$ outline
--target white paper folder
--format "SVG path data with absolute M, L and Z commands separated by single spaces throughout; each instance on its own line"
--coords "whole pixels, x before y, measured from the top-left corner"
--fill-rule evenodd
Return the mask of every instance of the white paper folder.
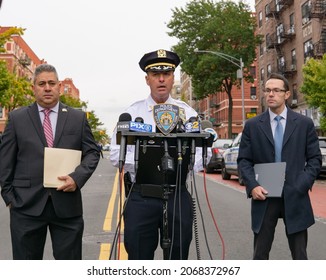
M 45 188 L 56 188 L 62 185 L 64 183 L 58 179 L 58 176 L 64 176 L 69 174 L 74 171 L 77 166 L 81 164 L 81 151 L 77 150 L 56 148 L 51 148 L 45 147 L 44 156 L 44 181 L 43 183 Z
M 267 163 L 259 164 L 254 165 L 256 180 L 260 185 L 268 191 L 268 197 L 281 197 L 283 189 L 285 178 L 286 162 L 275 162 L 271 163 Z

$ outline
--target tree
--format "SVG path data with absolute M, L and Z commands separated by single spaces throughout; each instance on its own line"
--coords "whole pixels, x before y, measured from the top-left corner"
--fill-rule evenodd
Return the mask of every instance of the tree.
M 324 54 L 321 60 L 309 59 L 302 69 L 303 73 L 303 83 L 300 90 L 303 93 L 308 105 L 312 107 L 318 108 L 321 114 L 320 125 L 321 130 L 326 131 L 326 54 Z
M 174 8 L 171 21 L 167 25 L 171 30 L 168 34 L 179 39 L 179 43 L 171 48 L 179 54 L 182 62 L 181 67 L 184 72 L 191 76 L 194 93 L 197 99 L 202 99 L 210 95 L 223 91 L 227 93 L 229 100 L 229 111 L 228 124 L 229 138 L 232 138 L 232 110 L 233 102 L 231 93 L 233 85 L 240 86 L 240 82 L 237 80 L 236 73 L 239 68 L 235 65 L 217 55 L 205 53 L 196 54 L 195 49 L 218 52 L 243 60 L 244 64 L 244 75 L 246 80 L 252 82 L 253 78 L 249 73 L 248 69 L 256 57 L 256 47 L 261 41 L 261 36 L 255 35 L 256 21 L 248 5 L 241 2 L 239 4 L 229 1 L 223 1 L 217 2 L 206 0 L 190 1 L 185 8 Z
M 87 102 L 82 101 L 73 97 L 69 95 L 61 95 L 60 97 L 60 101 L 65 104 L 71 107 L 79 109 L 84 110 L 86 115 L 93 134 L 96 142 L 103 143 L 101 144 L 107 143 L 107 142 L 109 138 L 106 132 L 106 129 L 102 128 L 103 124 L 103 123 L 99 121 L 99 118 L 97 118 L 94 111 L 87 111 Z
M 25 79 L 27 78 L 18 77 L 12 73 L 10 73 L 8 69 L 5 61 L 0 61 L 0 105 L 10 111 L 18 107 L 27 105 L 33 102 L 34 100 L 30 82 Z M 0 53 L 5 52 L 4 45 L 7 41 L 11 40 L 11 35 L 22 35 L 24 30 L 25 29 L 13 27 L 4 32 L 0 33 Z
M 6 42 L 10 40 L 12 35 L 23 35 L 24 31 L 24 29 L 22 28 L 13 27 L 11 28 L 10 28 L 4 32 L 0 33 L 0 53 L 1 53 L 5 52 L 4 45 Z

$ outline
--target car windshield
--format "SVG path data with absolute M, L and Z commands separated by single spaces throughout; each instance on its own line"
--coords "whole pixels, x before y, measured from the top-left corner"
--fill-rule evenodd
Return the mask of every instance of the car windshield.
M 213 148 L 225 148 L 225 144 L 230 145 L 232 143 L 232 139 L 218 139 L 214 142 L 213 143 Z

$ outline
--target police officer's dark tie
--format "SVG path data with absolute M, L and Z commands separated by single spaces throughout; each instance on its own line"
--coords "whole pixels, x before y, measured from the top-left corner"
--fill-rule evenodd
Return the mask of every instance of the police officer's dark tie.
M 281 121 L 282 117 L 283 116 L 277 116 L 274 118 L 277 123 L 275 130 L 274 137 L 275 155 L 275 162 L 281 162 L 282 147 L 283 141 L 283 129 Z
M 45 136 L 47 141 L 48 147 L 53 147 L 53 133 L 51 124 L 49 116 L 50 112 L 51 114 L 51 109 L 44 109 L 43 112 L 44 112 L 44 116 L 43 127 Z

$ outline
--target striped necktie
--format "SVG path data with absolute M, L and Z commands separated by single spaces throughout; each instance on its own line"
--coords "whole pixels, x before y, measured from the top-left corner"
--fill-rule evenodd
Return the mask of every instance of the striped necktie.
M 282 158 L 282 153 L 283 135 L 283 129 L 281 121 L 282 117 L 283 116 L 277 116 L 274 118 L 277 123 L 275 130 L 274 137 L 275 155 L 275 162 L 281 162 Z
M 53 133 L 51 123 L 49 116 L 50 112 L 51 114 L 51 109 L 45 109 L 43 110 L 44 116 L 43 126 L 44 132 L 48 146 L 49 147 L 53 147 Z

